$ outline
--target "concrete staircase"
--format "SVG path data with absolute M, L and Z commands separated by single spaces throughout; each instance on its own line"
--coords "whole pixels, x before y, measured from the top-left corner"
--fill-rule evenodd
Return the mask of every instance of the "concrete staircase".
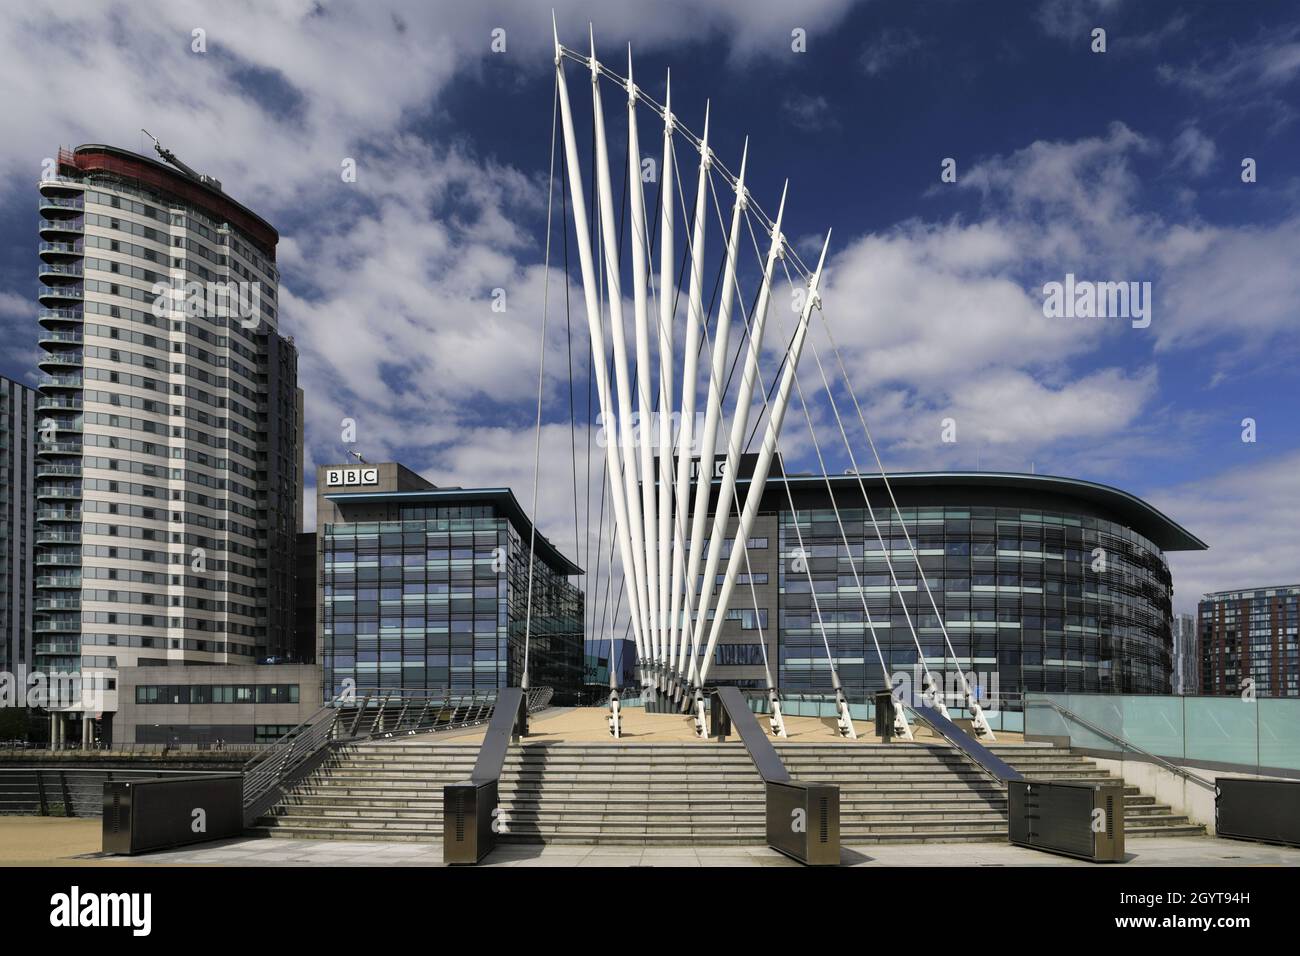
M 765 790 L 742 744 L 610 743 L 530 743 L 510 747 L 498 791 L 508 826 L 503 841 L 662 845 L 763 844 Z M 838 783 L 841 793 L 841 840 L 846 846 L 877 843 L 1001 841 L 1006 840 L 1006 792 L 960 755 L 943 744 L 776 743 L 783 760 L 795 779 Z M 337 752 L 255 828 L 275 836 L 329 839 L 440 841 L 442 837 L 442 785 L 467 780 L 479 748 L 426 737 L 356 745 Z M 1110 777 L 1091 760 L 1048 745 L 1003 745 L 992 748 L 1006 761 L 1030 777 L 1047 780 L 1096 780 Z M 1127 786 L 1125 820 L 1128 837 L 1202 834 L 1205 830 Z

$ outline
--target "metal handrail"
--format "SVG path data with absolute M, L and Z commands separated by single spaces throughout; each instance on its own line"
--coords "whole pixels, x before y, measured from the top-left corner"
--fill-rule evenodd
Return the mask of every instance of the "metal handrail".
M 791 778 L 775 748 L 748 706 L 738 687 L 722 686 L 715 689 L 712 696 L 726 712 L 756 768 L 765 783 L 788 783 Z
M 942 737 L 950 746 L 965 756 L 987 775 L 1002 785 L 1024 779 L 1023 775 L 997 756 L 972 736 L 964 731 L 934 707 L 907 704 L 903 702 L 903 706 Z M 896 700 L 895 706 L 900 706 Z
M 1171 762 L 1140 747 L 1125 738 L 1105 730 L 1076 714 L 1048 697 L 1045 702 L 1063 716 L 1072 720 L 1111 742 L 1140 754 L 1179 776 L 1196 783 L 1209 790 L 1214 790 L 1216 786 L 1213 782 L 1200 777 Z
M 492 719 L 498 700 L 498 691 L 465 694 L 449 690 L 435 692 L 394 689 L 372 689 L 333 699 L 244 765 L 244 804 L 246 816 L 254 817 L 269 808 L 288 779 L 314 760 L 318 765 L 329 748 L 371 739 L 384 739 L 470 727 Z M 548 706 L 554 692 L 552 687 L 537 687 L 527 691 L 527 709 L 530 714 Z
M 104 784 L 108 782 L 165 778 L 207 776 L 214 772 L 198 770 L 172 770 L 152 768 L 38 766 L 0 766 L 0 815 L 26 815 L 78 817 L 102 816 Z
M 325 705 L 282 737 L 265 752 L 253 758 L 245 764 L 243 802 L 247 817 L 258 804 L 295 770 L 324 748 L 333 732 L 339 713 L 335 700 Z
M 498 701 L 502 706 L 495 708 L 470 777 L 472 783 L 478 785 L 497 782 L 500 778 L 510 741 L 526 728 L 526 716 L 525 691 L 519 688 L 506 688 L 499 693 Z

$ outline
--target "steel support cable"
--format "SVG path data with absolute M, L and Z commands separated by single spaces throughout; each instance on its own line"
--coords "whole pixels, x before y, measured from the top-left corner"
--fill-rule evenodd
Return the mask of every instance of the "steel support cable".
M 742 510 L 738 497 L 733 495 L 733 500 L 736 508 L 738 532 L 733 544 L 733 548 L 737 546 L 744 547 L 745 571 L 748 578 L 755 615 L 755 628 L 758 633 L 758 643 L 762 657 L 768 690 L 777 697 L 776 703 L 779 708 L 779 691 L 766 649 L 766 640 L 753 572 L 748 551 L 748 540 L 739 535 L 739 526 Z M 783 721 L 778 709 L 773 712 L 773 718 L 779 727 Z M 742 617 L 741 629 L 744 630 Z M 783 729 L 780 736 L 785 736 Z
M 679 301 L 681 292 L 681 277 L 684 276 L 687 257 L 690 252 L 689 244 L 690 240 L 688 231 L 688 246 L 683 255 L 683 261 L 679 273 L 679 280 L 674 303 L 674 312 L 677 302 Z M 623 194 L 623 202 L 620 207 L 621 211 L 620 218 L 622 218 L 622 212 L 625 211 L 627 195 L 627 182 L 625 173 L 625 178 Z M 600 258 L 600 267 L 602 271 L 602 281 L 600 293 L 603 303 L 604 289 L 603 277 L 604 263 L 603 254 Z M 721 281 L 721 269 L 719 275 L 716 281 L 713 296 L 716 301 L 717 289 Z M 602 516 L 603 516 L 604 500 L 604 475 L 602 478 Z M 615 609 L 615 615 L 617 615 L 618 607 L 621 606 L 622 592 L 620 589 L 619 602 Z M 621 239 L 623 230 L 620 225 L 620 248 L 619 259 L 621 263 Z M 679 521 L 677 531 L 684 533 Z M 599 237 L 600 233 L 595 228 L 593 222 L 593 230 Z M 598 547 L 598 565 L 601 558 L 600 554 L 600 550 Z M 681 194 L 683 205 L 685 204 L 684 194 Z M 623 576 L 624 586 L 626 586 L 626 576 Z M 676 160 L 674 154 L 674 169 L 676 169 Z M 654 295 L 653 285 L 651 285 L 652 293 Z M 624 470 L 626 470 L 626 464 L 623 464 Z M 610 560 L 612 561 L 612 546 Z M 603 630 L 603 620 L 602 622 L 602 632 Z M 602 518 L 602 528 L 603 526 L 603 517 Z M 679 186 L 679 194 L 680 192 L 680 184 Z M 603 240 L 600 240 L 603 245 Z M 657 297 L 655 301 L 657 302 Z
M 721 390 L 721 394 L 725 396 L 729 390 L 741 357 L 744 352 L 744 348 L 738 347 L 733 355 L 725 384 Z M 726 226 L 721 208 L 713 182 L 710 176 L 709 184 L 715 212 L 719 220 L 720 228 L 726 230 Z M 746 452 L 751 445 L 760 423 L 756 422 L 754 427 L 744 445 Z M 779 366 L 772 386 L 767 395 L 767 401 L 771 400 L 778 382 L 781 368 Z M 757 305 L 761 289 L 761 282 L 760 287 L 755 293 L 750 309 L 751 314 Z M 743 301 L 743 297 L 739 294 L 739 285 L 737 281 L 734 286 L 737 291 L 737 298 Z M 763 264 L 763 254 L 758 250 L 758 261 Z
M 569 385 L 569 407 L 575 542 L 575 560 L 581 553 L 581 527 L 579 519 L 576 431 L 576 402 L 574 390 L 573 346 L 571 325 L 570 270 L 568 235 L 567 177 L 561 176 L 561 228 L 563 239 L 565 322 Z M 565 157 L 565 146 L 562 140 L 560 144 L 561 156 Z M 584 603 L 587 599 L 588 590 L 583 582 Z
M 916 647 L 921 664 L 926 676 L 932 687 L 936 686 L 920 641 L 919 636 L 897 578 L 893 564 L 890 549 L 886 546 L 869 498 L 866 493 L 865 487 L 859 474 L 858 479 L 869 516 L 888 569 L 894 592 L 898 594 L 908 628 Z M 826 388 L 834 412 L 851 459 L 853 455 L 851 447 L 844 432 L 834 397 L 827 382 Z M 811 347 L 819 369 L 822 373 L 823 383 L 827 381 L 821 364 L 818 351 L 814 342 L 809 341 Z M 796 373 L 794 381 L 799 392 L 802 403 L 803 398 Z M 751 235 L 755 248 L 759 249 L 757 242 L 751 227 Z M 886 682 L 892 691 L 892 682 L 887 673 Z M 793 282 L 787 270 L 787 281 Z M 828 323 L 823 313 L 823 324 Z M 820 449 L 818 446 L 818 456 L 821 461 Z M 866 602 L 864 593 L 863 600 L 865 610 Z M 834 507 L 834 498 L 832 493 L 832 504 Z M 864 572 L 865 570 L 865 553 L 864 555 Z M 836 508 L 837 522 L 839 517 Z M 875 637 L 873 628 L 873 641 Z M 823 473 L 825 470 L 823 461 Z M 815 434 L 814 443 L 816 444 Z
M 680 587 L 669 585 L 672 592 L 669 596 L 670 607 L 675 603 L 673 612 L 674 626 L 682 629 L 681 642 L 676 660 L 678 676 L 687 682 L 693 679 L 696 663 L 698 636 L 693 618 L 695 581 L 691 581 L 685 555 L 686 536 L 685 521 L 692 501 L 688 495 L 678 497 L 679 508 L 674 508 L 675 530 L 680 537 L 680 558 L 683 563 Z M 699 317 L 701 337 L 696 354 L 697 359 L 704 354 L 704 347 L 709 338 L 709 324 L 716 306 L 728 256 L 724 254 L 719 264 L 718 273 L 708 307 Z M 687 210 L 674 141 L 671 154 L 679 198 L 685 219 L 693 221 L 694 216 Z M 686 238 L 684 255 L 695 256 L 693 230 L 684 230 Z M 705 171 L 705 189 L 711 190 L 711 175 L 708 171 L 713 161 L 713 154 L 710 150 L 708 156 L 703 158 L 710 165 Z M 690 386 L 698 392 L 698 382 L 692 382 Z M 687 384 L 683 371 L 683 388 Z M 700 198 L 697 191 L 697 204 Z
M 759 644 L 763 659 L 769 689 L 775 690 L 776 686 L 766 650 L 764 632 L 761 623 L 760 605 L 758 599 L 748 549 L 747 540 L 741 536 L 739 527 L 742 514 L 742 508 L 739 495 L 733 493 L 732 497 L 737 517 L 737 534 L 733 541 L 733 548 L 742 546 L 747 577 L 755 614 L 755 625 L 759 632 Z M 707 347 L 711 360 L 713 353 L 712 339 L 706 327 L 703 331 L 701 352 Z M 737 276 L 735 280 L 736 294 L 742 316 L 746 316 Z M 716 386 L 713 377 L 713 362 L 708 363 L 710 384 Z M 717 588 L 717 582 L 701 582 L 700 587 Z M 748 322 L 746 317 L 745 326 L 745 335 L 739 339 L 742 344 L 748 334 Z M 710 191 L 714 194 L 716 203 L 716 194 L 710 177 L 709 183 Z M 700 626 L 708 626 L 708 621 L 700 622 Z M 697 650 L 693 649 L 692 653 L 698 657 Z M 718 613 L 714 607 L 713 616 Z M 781 720 L 778 712 L 776 719 Z M 693 630 L 698 634 L 698 627 Z
M 662 637 L 658 615 L 657 495 L 652 480 L 653 458 L 645 417 L 653 408 L 652 390 L 653 368 L 650 352 L 648 323 L 649 259 L 648 231 L 644 227 L 645 206 L 644 193 L 639 180 L 640 150 L 635 115 L 635 97 L 630 97 L 628 103 L 628 134 L 624 139 L 622 170 L 623 183 L 619 209 L 618 266 L 621 275 L 624 233 L 629 211 L 632 219 L 627 231 L 632 241 L 631 262 L 634 321 L 633 369 L 631 377 L 630 402 L 638 422 L 628 454 L 636 466 L 632 484 L 638 496 L 642 543 L 640 558 L 644 563 L 644 580 L 638 580 L 638 588 L 644 588 L 645 602 L 642 614 L 646 626 L 652 673 L 657 684 Z M 643 229 L 637 229 L 638 216 L 642 219 Z M 632 72 L 629 49 L 629 85 Z M 631 193 L 635 184 L 636 197 Z
M 594 202 L 596 170 L 593 162 L 592 175 L 593 214 L 591 222 L 591 229 L 599 247 L 599 253 L 597 264 L 599 270 L 598 297 L 601 321 L 604 321 L 606 250 L 604 239 L 604 230 L 599 227 L 602 211 L 599 203 Z M 607 455 L 602 457 L 600 521 L 598 527 L 597 554 L 597 579 L 603 555 L 601 545 L 605 524 L 605 498 L 608 490 L 609 464 Z M 621 573 L 620 578 L 620 587 L 618 599 L 609 622 L 612 634 L 618 612 L 621 607 L 623 589 L 626 585 L 626 573 Z M 616 530 L 610 532 L 609 577 L 612 582 L 613 551 L 616 545 Z M 602 613 L 601 630 L 603 632 L 610 601 L 610 584 L 606 590 L 606 602 Z M 593 155 L 595 139 L 595 122 L 593 113 L 592 129 Z M 602 354 L 601 361 L 607 365 L 612 364 L 612 359 L 608 359 Z M 638 670 L 643 666 L 638 652 Z M 617 515 L 612 518 L 617 524 Z
M 617 267 L 623 267 L 623 237 L 625 230 L 625 217 L 629 203 L 628 195 L 629 183 L 628 164 L 624 162 L 623 189 L 619 205 L 619 236 L 617 240 L 616 253 Z M 621 608 L 625 591 L 628 587 L 628 573 L 631 568 L 626 568 L 619 574 L 619 594 L 615 603 L 614 612 L 610 621 L 611 658 L 612 660 L 612 643 L 617 617 Z M 602 473 L 601 490 L 601 502 L 602 528 L 603 526 L 604 502 L 604 479 L 608 472 L 608 462 Z M 610 562 L 610 573 L 612 581 L 612 566 L 614 566 L 614 535 L 610 537 L 610 554 L 607 561 Z M 641 374 L 640 364 L 638 364 L 632 376 L 632 387 L 636 389 L 638 378 Z M 602 277 L 601 294 L 603 303 L 604 287 L 603 277 L 604 265 L 604 257 L 603 252 L 604 244 L 602 237 L 601 242 L 602 251 L 601 260 Z M 606 591 L 606 607 L 608 607 L 608 589 L 613 585 L 608 583 Z M 628 464 L 623 459 L 623 472 L 627 472 Z M 624 150 L 624 159 L 627 160 L 628 154 L 627 146 Z M 643 663 L 638 659 L 638 666 L 643 667 Z M 653 286 L 651 286 L 651 294 L 653 294 Z M 619 440 L 616 433 L 615 440 Z M 597 561 L 599 562 L 599 548 Z M 647 656 L 652 660 L 654 656 Z M 602 632 L 604 623 L 602 619 Z M 628 625 L 630 628 L 630 618 Z
M 616 283 L 620 293 L 619 301 L 610 298 L 610 317 L 611 337 L 614 350 L 617 408 L 615 412 L 615 440 L 623 452 L 625 431 L 630 427 L 630 411 L 636 394 L 639 369 L 635 364 L 629 369 L 625 350 L 619 347 L 626 330 L 616 316 L 622 316 L 622 254 L 629 198 L 629 144 L 624 139 L 624 155 L 622 165 L 622 181 L 613 271 L 606 274 L 606 281 Z M 640 617 L 642 626 L 642 641 L 646 658 L 653 661 L 654 631 L 650 617 L 648 583 L 636 569 L 636 560 L 645 560 L 645 541 L 637 546 L 638 535 L 643 537 L 641 501 L 636 489 L 639 472 L 633 443 L 629 443 L 628 455 L 620 453 L 619 462 L 626 491 L 633 567 L 624 569 L 623 578 L 626 586 L 629 572 L 636 599 L 630 609 Z M 604 143 L 603 126 L 603 109 L 597 92 L 593 104 L 593 129 L 597 130 L 596 141 L 598 147 Z M 597 181 L 608 188 L 607 146 L 605 163 L 593 161 L 594 166 L 605 175 Z M 601 208 L 610 197 L 606 188 L 602 194 Z M 624 416 L 622 407 L 626 401 L 629 414 Z M 602 214 L 602 230 L 606 223 Z
M 840 690 L 840 683 L 834 657 L 831 652 L 820 607 L 811 573 L 811 568 L 807 558 L 804 558 L 805 569 L 808 579 L 812 602 L 823 641 L 836 690 Z M 800 553 L 806 554 L 800 529 L 798 516 L 783 465 L 782 469 L 781 482 L 785 489 L 792 516 Z M 742 319 L 746 338 L 750 337 L 750 325 L 749 316 L 743 305 L 743 300 L 738 296 Z M 764 393 L 761 367 L 761 363 L 756 369 L 760 394 Z M 753 236 L 752 221 L 747 213 L 745 217 L 748 228 Z M 763 398 L 763 410 L 768 411 L 768 400 Z M 738 286 L 739 281 L 738 276 L 736 280 Z M 730 479 L 735 482 L 735 476 Z M 753 493 L 751 487 L 748 493 Z M 756 237 L 754 242 L 757 249 Z
M 789 354 L 789 350 L 794 340 L 794 335 L 790 340 L 774 373 L 772 383 L 767 392 L 763 405 L 765 409 L 772 399 L 778 386 L 784 366 Z M 763 422 L 762 415 L 758 415 L 756 419 L 744 446 L 745 453 L 751 447 L 759 429 Z M 743 350 L 738 347 L 730 368 L 724 393 L 729 387 L 737 366 L 739 358 Z M 751 223 L 748 227 L 753 243 L 758 261 L 763 263 L 763 255 L 757 241 Z M 722 212 L 715 192 L 713 192 L 715 210 L 721 222 Z M 757 304 L 758 298 L 757 292 L 750 310 L 751 314 Z M 739 286 L 737 282 L 737 291 Z
M 557 40 L 556 49 L 557 57 L 565 56 L 588 65 L 592 68 L 593 76 L 603 72 L 609 77 L 618 79 L 621 85 L 626 86 L 626 81 L 602 66 L 592 57 L 579 56 L 570 51 L 566 51 L 559 45 Z M 641 93 L 641 99 L 662 116 L 666 116 L 667 110 L 659 106 L 650 98 Z M 789 247 L 782 237 L 778 240 L 795 262 L 801 264 L 797 252 Z M 765 218 L 757 208 L 755 213 L 760 219 Z M 686 130 L 689 139 L 698 140 L 692 136 Z M 725 167 L 721 167 L 726 176 Z
M 784 243 L 777 223 L 771 234 L 772 242 L 763 268 L 759 294 L 752 312 L 754 324 L 751 328 L 743 301 L 743 294 L 737 295 L 749 340 L 744 371 L 734 404 L 727 442 L 726 470 L 715 510 L 711 539 L 725 534 L 725 526 L 730 510 L 729 497 L 738 497 L 735 475 L 739 468 L 743 437 L 752 405 L 754 384 L 758 384 L 762 395 L 760 370 L 761 360 L 760 344 L 770 303 L 772 273 Z M 732 291 L 739 293 L 735 251 L 739 241 L 740 215 L 747 207 L 748 193 L 738 189 L 736 205 L 733 210 L 733 227 L 729 229 L 727 281 L 731 282 L 730 288 L 724 288 L 723 294 L 730 299 Z M 712 603 L 712 581 L 725 541 L 710 539 L 704 575 L 699 590 L 699 621 L 710 621 L 707 611 Z M 698 696 L 698 686 L 703 683 L 711 664 L 708 656 L 712 653 L 723 623 L 715 614 L 698 680 L 691 681 L 697 688 L 697 722 L 702 721 L 702 703 Z M 728 602 L 740 565 L 729 558 L 719 598 L 719 602 Z M 767 449 L 766 442 L 758 464 L 765 478 L 775 448 Z M 750 513 L 748 502 L 743 514 L 741 533 L 745 534 L 756 513 Z M 718 391 L 716 377 L 722 369 L 710 369 L 711 396 Z M 716 407 L 724 422 L 726 417 L 720 395 L 716 400 L 711 398 L 710 409 Z M 710 494 L 701 475 L 700 494 Z M 787 194 L 783 190 L 782 213 Z M 725 359 L 720 351 L 713 358 Z M 698 508 L 696 518 L 700 518 L 703 510 Z M 693 661 L 697 653 L 694 645 L 692 652 Z
M 896 577 L 894 570 L 890 551 L 885 545 L 869 499 L 866 495 L 865 486 L 862 485 L 863 496 L 879 543 L 888 568 L 895 592 L 899 594 L 900 603 L 902 603 L 906 621 L 921 660 L 922 666 L 925 670 L 927 678 L 932 679 L 922 646 L 919 640 L 918 633 L 914 625 Z M 755 235 L 751 225 L 750 234 L 756 252 L 760 249 Z M 838 421 L 838 411 L 834 403 L 834 396 L 829 391 L 828 385 L 828 395 L 830 399 Z M 794 382 L 799 391 L 801 403 L 803 399 L 802 391 L 796 374 Z M 815 357 L 819 356 L 814 342 L 810 342 Z M 786 279 L 793 286 L 793 281 L 786 267 Z M 847 437 L 844 438 L 851 457 L 852 449 L 848 446 Z M 833 491 L 831 497 L 833 508 L 835 505 Z M 888 679 L 888 673 L 886 683 L 892 686 L 892 680 Z M 819 461 L 821 460 L 820 447 L 818 446 Z M 839 519 L 838 508 L 836 508 L 837 522 Z M 864 594 L 864 610 L 867 609 Z M 822 461 L 823 472 L 825 474 L 824 461 Z M 821 370 L 820 360 L 818 357 L 818 365 Z M 814 433 L 814 444 L 816 445 L 816 438 Z M 865 554 L 864 556 L 864 572 L 865 570 Z M 824 371 L 822 380 L 825 380 Z M 873 641 L 875 636 L 873 630 Z M 824 324 L 826 321 L 823 315 Z M 862 484 L 859 476 L 859 483 Z M 841 434 L 843 430 L 841 426 Z
M 556 43 L 557 56 L 570 59 L 590 70 L 592 63 L 591 56 Z M 638 86 L 635 97 L 661 118 L 665 116 L 667 109 Z M 615 83 L 625 93 L 628 80 L 598 61 L 595 63 L 597 72 Z M 783 241 L 782 246 L 785 255 L 789 256 L 800 271 L 810 276 L 812 272 L 803 262 L 797 251 L 790 243 Z M 754 214 L 770 235 L 775 222 L 754 202 Z M 716 164 L 722 177 L 734 188 L 739 178 L 719 160 Z M 681 130 L 684 138 L 698 149 L 702 139 L 680 123 L 677 128 Z
M 529 564 L 526 609 L 524 660 L 521 687 L 526 690 L 529 686 L 528 675 L 536 552 L 537 506 L 540 477 L 540 448 L 544 385 L 544 376 L 549 298 L 550 258 L 552 235 L 553 190 L 558 119 L 559 87 L 557 78 L 553 96 L 553 110 L 547 211 L 541 341 L 539 352 L 538 386 L 535 435 L 534 473 L 529 550 Z
M 853 444 L 849 440 L 849 435 L 844 426 L 844 420 L 840 414 L 840 409 L 822 361 L 822 357 L 815 342 L 810 342 L 814 361 L 822 379 L 822 384 L 831 405 L 832 414 L 835 415 L 836 424 L 845 448 L 849 455 L 849 461 L 853 468 L 854 476 L 862 493 L 862 501 L 867 505 L 867 514 L 871 520 L 871 526 L 874 531 L 880 546 L 880 552 L 884 559 L 894 591 L 898 596 L 907 624 L 907 628 L 911 633 L 911 638 L 917 647 L 917 653 L 927 681 L 930 685 L 933 698 L 940 709 L 946 711 L 941 690 L 935 679 L 922 645 L 904 594 L 898 580 L 897 573 L 894 569 L 892 549 L 885 543 L 875 511 L 871 504 L 871 499 L 868 495 L 866 483 L 862 479 L 862 471 L 853 452 Z M 893 511 L 904 531 L 906 537 L 907 545 L 917 564 L 917 570 L 928 592 L 931 588 L 926 578 L 926 572 L 920 563 L 920 556 L 907 532 L 906 524 L 901 511 L 894 501 Z M 885 489 L 889 486 L 883 467 L 878 456 L 876 460 L 880 469 L 880 476 L 885 482 Z M 935 606 L 935 616 L 943 628 L 943 617 Z M 829 322 L 823 314 L 822 321 L 829 337 Z M 866 570 L 866 557 L 863 557 L 863 570 Z M 863 428 L 866 432 L 866 420 L 863 418 Z M 867 433 L 869 442 L 871 433 Z M 933 607 L 933 596 L 930 603 Z
M 939 610 L 918 552 L 912 541 L 878 451 L 868 427 L 861 407 L 829 324 L 823 315 L 823 324 L 837 361 L 843 380 L 851 398 L 877 465 L 877 469 L 890 500 L 893 513 L 897 518 L 909 550 L 913 557 L 920 577 L 944 640 L 947 651 L 957 668 L 967 703 L 974 713 L 977 721 L 983 719 L 981 710 L 971 691 L 946 629 L 943 616 Z M 946 712 L 940 688 L 935 687 L 935 698 L 941 711 Z M 861 474 L 850 449 L 851 462 L 861 484 Z M 813 352 L 820 369 L 821 363 L 814 343 Z M 827 392 L 831 391 L 827 380 Z M 824 382 L 826 377 L 823 370 Z
M 867 627 L 881 667 L 885 689 L 893 690 L 893 681 L 875 633 L 875 626 L 862 582 L 857 569 L 857 560 L 850 545 L 823 454 L 811 418 L 810 411 L 796 373 L 794 380 L 795 387 L 805 418 L 825 483 L 840 535 L 851 569 L 856 589 L 860 597 Z M 900 708 L 897 713 L 906 728 L 906 719 Z M 787 281 L 794 287 L 793 280 L 786 269 Z M 913 637 L 920 651 L 920 644 L 913 630 Z M 865 554 L 862 566 L 865 572 Z M 910 738 L 910 730 L 905 734 Z
M 691 547 L 682 578 L 682 597 L 680 606 L 689 629 L 690 648 L 688 660 L 685 634 L 682 647 L 683 675 L 688 685 L 695 683 L 700 637 L 699 628 L 708 626 L 708 616 L 702 621 L 697 620 L 698 601 L 703 601 L 705 594 L 702 583 L 697 583 L 698 557 L 705 541 L 695 541 L 696 533 L 694 525 L 703 515 L 699 495 L 711 495 L 711 476 L 699 475 L 695 484 L 695 501 L 688 505 L 689 497 L 683 503 L 683 519 L 687 507 L 693 504 Z M 715 437 L 717 428 L 726 424 L 725 406 L 726 390 L 719 386 L 714 366 L 716 357 L 710 334 L 707 315 L 702 323 L 697 357 L 704 355 L 705 345 L 709 347 L 706 378 L 706 433 L 710 417 L 714 417 Z M 728 270 L 734 272 L 734 263 L 731 251 L 736 238 L 725 223 L 720 223 L 720 236 L 724 237 L 724 252 L 719 267 L 719 283 L 725 283 Z M 701 186 L 710 195 L 716 195 L 712 179 L 712 153 L 710 153 Z M 737 190 L 737 205 L 747 201 L 748 193 Z M 710 305 L 710 315 L 717 300 L 719 290 L 716 285 Z M 708 449 L 707 458 L 714 460 L 716 449 Z M 718 327 L 722 328 L 722 312 L 718 311 Z M 701 471 L 706 453 L 702 444 Z M 729 302 L 730 297 L 723 288 L 724 302 Z M 730 322 L 729 303 L 726 310 Z M 707 436 L 700 434 L 701 443 Z M 693 238 L 688 237 L 688 243 L 693 243 Z M 692 386 L 698 390 L 698 382 Z
M 600 282 L 595 268 L 588 233 L 589 220 L 581 197 L 581 171 L 576 152 L 572 112 L 557 37 L 555 63 L 567 157 L 567 165 L 580 260 L 587 321 L 594 354 L 592 363 L 602 411 L 606 411 L 618 404 L 621 411 L 627 411 L 627 377 L 621 338 L 622 324 L 614 321 L 616 369 L 619 373 L 615 391 L 611 389 L 604 360 L 604 325 L 598 289 L 609 287 L 609 308 L 616 313 L 621 304 L 614 257 L 616 240 L 601 110 L 594 55 L 592 59 L 593 101 L 592 113 L 597 153 L 596 173 L 603 244 L 604 283 Z M 630 567 L 634 556 L 640 549 L 640 541 L 628 541 L 627 528 L 635 530 L 637 523 L 630 521 L 629 509 L 635 509 L 636 498 L 626 499 L 623 484 L 612 479 L 624 473 L 617 443 L 606 443 L 605 454 L 615 512 L 614 525 L 619 549 L 625 564 Z M 634 629 L 639 644 L 643 638 L 634 615 Z M 636 611 L 636 599 L 632 596 L 633 610 Z

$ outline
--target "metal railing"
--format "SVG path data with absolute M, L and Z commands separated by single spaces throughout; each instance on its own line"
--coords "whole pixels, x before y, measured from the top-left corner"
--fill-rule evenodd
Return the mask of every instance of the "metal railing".
M 103 784 L 115 780 L 138 780 L 172 776 L 197 776 L 205 772 L 194 770 L 126 769 L 16 767 L 2 767 L 0 771 L 0 815 L 27 815 L 77 817 L 101 816 L 103 811 Z
M 715 705 L 724 708 L 732 725 L 739 736 L 757 771 L 765 782 L 789 783 L 790 776 L 767 734 L 758 723 L 749 705 L 739 688 L 727 686 L 715 688 L 710 698 L 710 709 Z
M 244 768 L 244 795 L 245 819 L 249 822 L 269 810 L 295 781 L 320 764 L 335 746 L 367 740 L 430 733 L 475 726 L 491 719 L 497 700 L 497 692 L 464 693 L 452 690 L 408 692 L 395 689 L 377 689 L 332 700 L 248 762 Z M 549 686 L 528 690 L 528 713 L 533 713 L 548 707 L 554 691 Z
M 1215 783 L 1188 771 L 1184 768 L 1137 745 L 1124 737 L 1107 730 L 1079 715 L 1051 698 L 1047 698 L 1043 701 L 1065 719 L 1072 721 L 1121 748 L 1137 753 L 1154 763 L 1186 780 L 1193 782 L 1211 791 L 1215 790 Z
M 993 753 L 986 747 L 946 717 L 935 707 L 903 704 L 907 709 L 939 735 L 953 748 L 965 756 L 982 771 L 1002 785 L 1023 779 L 1023 775 Z

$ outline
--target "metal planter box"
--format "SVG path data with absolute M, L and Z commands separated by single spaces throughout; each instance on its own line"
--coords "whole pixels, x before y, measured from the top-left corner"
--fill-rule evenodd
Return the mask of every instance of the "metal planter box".
M 766 786 L 766 825 L 768 846 L 808 865 L 838 865 L 840 861 L 840 808 L 839 789 L 836 785 L 767 781 Z
M 244 832 L 242 774 L 209 774 L 192 776 L 104 782 L 103 790 L 102 850 L 106 853 L 127 855 L 239 836 Z
M 1220 777 L 1215 780 L 1216 793 L 1215 804 L 1216 834 L 1221 837 L 1250 840 L 1294 846 L 1300 846 L 1300 781 L 1262 780 Z
M 470 782 L 445 785 L 443 789 L 443 817 L 444 827 L 443 854 L 444 862 L 450 864 L 477 864 L 494 848 L 496 835 L 494 828 L 494 814 L 498 807 L 498 783 L 494 780 L 483 783 Z
M 1008 780 L 1009 822 L 1009 840 L 1014 844 L 1076 857 L 1094 862 L 1122 862 L 1124 858 L 1124 803 L 1122 782 L 1090 783 Z

